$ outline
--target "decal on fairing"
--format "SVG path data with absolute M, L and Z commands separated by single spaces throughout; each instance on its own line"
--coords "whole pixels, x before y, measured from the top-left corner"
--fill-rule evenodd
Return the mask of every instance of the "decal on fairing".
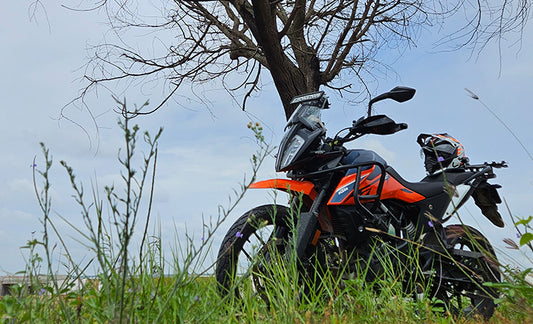
M 343 178 L 338 185 L 328 203 L 328 205 L 342 205 L 344 204 L 351 205 L 355 204 L 353 195 L 354 193 L 355 184 L 357 177 L 357 173 L 352 173 L 348 172 L 348 175 Z M 375 168 L 376 167 L 371 168 L 363 171 L 360 182 L 359 188 L 363 188 L 367 186 L 368 179 L 372 174 Z
M 336 190 L 334 194 L 330 200 L 330 203 L 341 203 L 353 195 L 354 188 L 355 184 L 355 180 L 348 184 L 343 186 Z

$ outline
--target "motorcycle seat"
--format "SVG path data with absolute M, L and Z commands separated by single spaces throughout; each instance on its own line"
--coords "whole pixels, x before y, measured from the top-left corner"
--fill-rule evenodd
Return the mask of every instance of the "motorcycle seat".
M 419 182 L 409 182 L 402 178 L 392 167 L 388 166 L 386 169 L 387 173 L 394 178 L 405 187 L 422 195 L 425 197 L 431 197 L 444 192 L 447 184 L 456 186 L 462 183 L 475 173 L 460 169 L 448 170 L 443 175 L 443 172 L 433 175 L 428 175 Z

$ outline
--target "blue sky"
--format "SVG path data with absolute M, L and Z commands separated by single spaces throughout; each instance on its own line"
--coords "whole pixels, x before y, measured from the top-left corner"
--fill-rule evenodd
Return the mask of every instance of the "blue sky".
M 68 161 L 88 190 L 92 180 L 101 186 L 120 182 L 117 152 L 123 142 L 116 124 L 118 117 L 113 111 L 117 106 L 107 93 L 102 92 L 88 100 L 92 113 L 97 116 L 98 130 L 83 107 L 70 106 L 65 113 L 83 126 L 86 132 L 67 120 L 58 120 L 62 108 L 78 94 L 83 65 L 87 59 L 86 44 L 100 42 L 107 29 L 94 14 L 69 12 L 54 3 L 46 4 L 47 18 L 41 10 L 36 20 L 30 21 L 27 2 L 2 2 L 0 8 L 3 18 L 0 22 L 0 42 L 2 46 L 0 87 L 2 116 L 0 120 L 3 155 L 0 161 L 0 273 L 13 273 L 24 268 L 24 259 L 20 247 L 33 237 L 41 238 L 40 215 L 32 183 L 32 161 L 36 156 L 39 169 L 42 164 L 39 142 L 46 142 L 56 162 L 51 173 L 53 211 L 82 227 L 80 214 L 73 201 L 65 172 L 59 165 L 60 160 Z M 509 132 L 478 102 L 469 97 L 464 88 L 472 90 L 514 131 L 529 151 L 533 153 L 533 106 L 529 97 L 533 87 L 533 28 L 528 24 L 520 48 L 511 41 L 502 43 L 503 56 L 500 76 L 498 48 L 493 44 L 478 56 L 471 57 L 470 51 L 436 52 L 428 45 L 433 39 L 430 34 L 425 35 L 420 44 L 391 65 L 394 71 L 380 74 L 380 82 L 373 85 L 376 93 L 386 91 L 399 84 L 418 89 L 414 99 L 402 104 L 384 101 L 375 106 L 377 112 L 386 114 L 397 121 L 409 123 L 409 130 L 387 137 L 370 136 L 349 145 L 376 150 L 408 180 L 415 181 L 425 176 L 416 136 L 423 132 L 448 132 L 462 142 L 472 163 L 507 160 L 510 168 L 497 171 L 498 178 L 492 181 L 502 185 L 501 194 L 507 201 L 514 215 L 526 217 L 532 214 L 533 162 Z M 144 129 L 156 132 L 160 126 L 164 127 L 159 149 L 158 172 L 153 215 L 156 224 L 160 224 L 164 243 L 170 246 L 188 230 L 200 241 L 203 217 L 216 216 L 218 205 L 226 205 L 228 197 L 250 171 L 249 157 L 258 149 L 246 125 L 251 120 L 264 124 L 266 139 L 274 145 L 281 139 L 284 123 L 282 109 L 271 84 L 267 84 L 262 94 L 249 103 L 248 114 L 243 113 L 222 90 L 209 90 L 213 100 L 209 109 L 180 97 L 152 116 L 135 120 Z M 516 238 L 511 225 L 502 230 L 491 225 L 473 205 L 460 214 L 469 224 L 480 228 L 500 251 L 500 257 L 511 256 L 501 241 L 506 237 Z M 323 116 L 331 135 L 365 113 L 364 105 L 350 105 L 331 94 L 332 108 Z M 269 202 L 269 192 L 251 190 L 220 230 L 214 240 L 214 254 L 225 231 L 240 214 L 254 206 Z M 140 105 L 148 99 L 155 103 L 160 97 L 156 91 L 140 93 L 125 93 L 128 103 Z M 260 178 L 276 177 L 270 157 L 261 171 Z M 81 260 L 87 253 L 83 247 L 72 243 L 72 251 Z M 54 216 L 66 237 L 74 234 Z M 501 210 L 507 225 L 511 223 L 507 211 Z

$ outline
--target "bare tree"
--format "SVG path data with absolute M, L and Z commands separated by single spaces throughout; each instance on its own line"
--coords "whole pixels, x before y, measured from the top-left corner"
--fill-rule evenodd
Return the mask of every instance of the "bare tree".
M 261 73 L 265 71 L 269 72 L 283 104 L 286 118 L 294 111 L 289 102 L 293 96 L 327 87 L 343 92 L 360 90 L 375 64 L 379 64 L 378 55 L 381 51 L 392 48 L 402 50 L 414 44 L 422 29 L 441 27 L 447 22 L 460 23 L 444 40 L 460 47 L 483 48 L 488 42 L 510 32 L 521 32 L 529 16 L 530 3 L 526 0 L 448 0 L 216 0 L 206 1 L 184 0 L 163 1 L 156 5 L 152 2 L 129 0 L 100 0 L 94 10 L 105 10 L 111 30 L 119 37 L 117 42 L 100 44 L 94 48 L 94 56 L 88 64 L 85 77 L 89 82 L 85 90 L 120 80 L 145 82 L 152 79 L 165 80 L 166 102 L 185 81 L 193 85 L 219 79 L 232 94 L 238 89 L 244 110 L 248 96 L 260 88 Z M 146 35 L 158 39 L 157 51 L 148 39 L 143 46 L 136 46 L 127 38 L 132 29 L 147 30 Z M 228 81 L 240 80 L 237 85 Z

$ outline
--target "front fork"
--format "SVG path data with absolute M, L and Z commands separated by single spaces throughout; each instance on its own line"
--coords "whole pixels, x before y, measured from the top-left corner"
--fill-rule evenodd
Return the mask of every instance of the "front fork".
M 321 208 L 326 197 L 331 180 L 331 177 L 324 186 L 323 186 L 314 200 L 309 210 L 300 214 L 296 231 L 296 251 L 297 257 L 300 262 L 304 261 L 306 257 L 306 249 L 311 244 L 316 244 L 316 238 L 320 235 L 320 231 L 318 228 L 318 219 Z

